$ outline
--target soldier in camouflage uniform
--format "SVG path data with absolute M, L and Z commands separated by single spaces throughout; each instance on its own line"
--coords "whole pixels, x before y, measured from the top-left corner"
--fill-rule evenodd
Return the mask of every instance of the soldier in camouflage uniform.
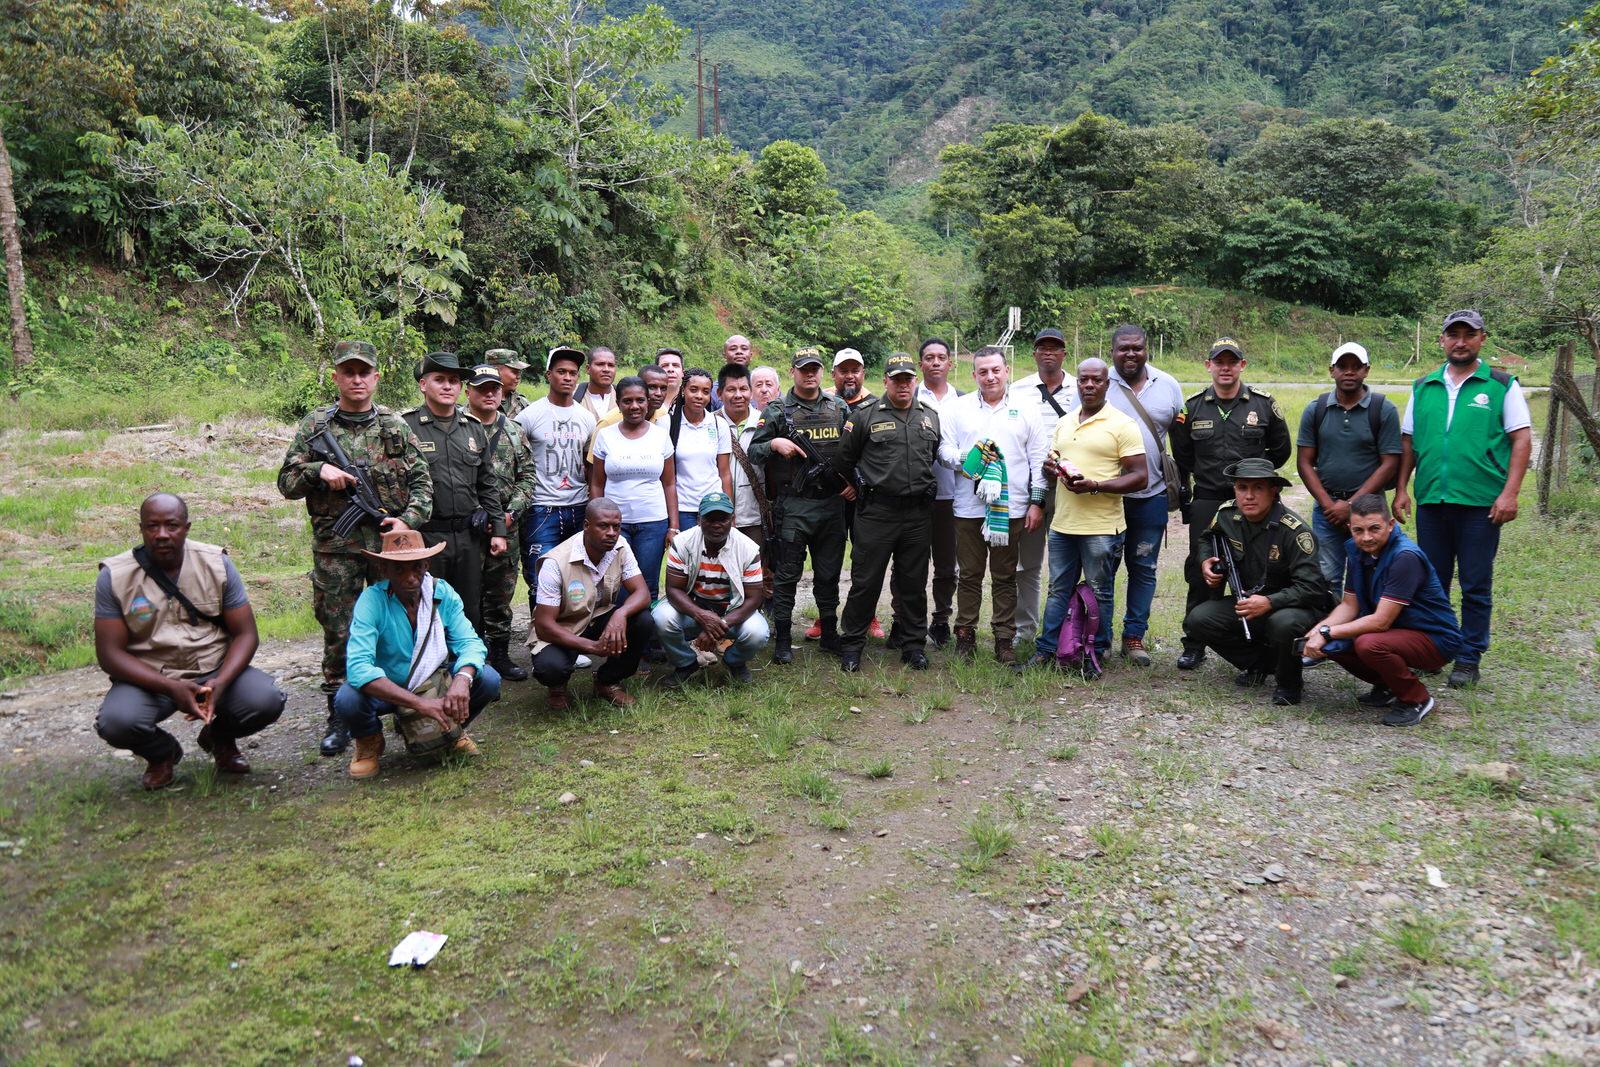
M 507 525 L 513 536 L 520 527 L 520 516 L 531 503 L 536 475 L 534 456 L 520 426 L 498 410 L 503 389 L 498 369 L 490 365 L 475 366 L 467 389 L 469 412 L 483 423 L 489 434 L 489 449 L 497 485 L 506 510 Z M 525 681 L 528 672 L 511 662 L 508 651 L 512 618 L 511 604 L 518 580 L 518 552 L 508 552 L 484 557 L 482 573 L 482 595 L 483 637 L 488 649 L 488 662 L 506 680 Z
M 531 401 L 517 391 L 523 373 L 531 365 L 521 360 L 517 352 L 509 349 L 490 349 L 485 352 L 484 363 L 495 368 L 502 383 L 502 392 L 500 400 L 500 410 L 509 419 L 515 420 L 518 415 L 530 405 Z
M 329 700 L 328 730 L 320 745 L 323 756 L 339 755 L 350 740 L 342 722 L 334 713 L 331 699 L 345 679 L 345 653 L 351 616 L 357 597 L 378 574 L 363 550 L 378 550 L 382 531 L 418 528 L 431 517 L 433 493 L 430 471 L 416 439 L 399 415 L 373 403 L 379 377 L 374 345 L 359 341 L 341 341 L 335 346 L 333 376 L 340 395 L 336 403 L 309 413 L 300 424 L 277 477 L 278 490 L 288 499 L 306 499 L 313 535 L 313 590 L 315 615 L 324 632 L 323 688 Z M 353 463 L 364 461 L 383 507 L 390 515 L 378 526 L 365 522 L 348 537 L 337 536 L 332 527 L 349 505 L 354 478 L 313 455 L 307 439 L 326 427 Z

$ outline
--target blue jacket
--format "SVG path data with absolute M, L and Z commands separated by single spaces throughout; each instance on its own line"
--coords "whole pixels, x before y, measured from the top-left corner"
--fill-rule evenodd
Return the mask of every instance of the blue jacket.
M 1346 546 L 1348 573 L 1355 578 L 1346 588 L 1358 598 L 1358 618 L 1373 613 L 1381 596 L 1391 564 L 1403 553 L 1415 554 L 1425 569 L 1425 578 L 1414 594 L 1411 603 L 1402 608 L 1391 628 L 1414 630 L 1428 635 L 1445 659 L 1452 659 L 1463 641 L 1455 613 L 1435 570 L 1419 546 L 1396 524 L 1387 543 L 1376 559 L 1361 551 L 1352 539 Z

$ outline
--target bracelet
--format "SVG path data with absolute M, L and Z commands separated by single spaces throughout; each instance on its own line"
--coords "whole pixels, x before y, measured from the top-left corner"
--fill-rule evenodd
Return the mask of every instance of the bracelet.
M 1093 483 L 1095 487 L 1089 491 L 1091 495 L 1098 495 L 1101 491 L 1101 483 L 1097 481 Z

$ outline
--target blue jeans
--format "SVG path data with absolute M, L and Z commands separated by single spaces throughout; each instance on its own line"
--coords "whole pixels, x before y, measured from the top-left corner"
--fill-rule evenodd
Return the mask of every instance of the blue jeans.
M 1313 531 L 1317 540 L 1319 567 L 1336 601 L 1342 598 L 1347 559 L 1346 547 L 1351 539 L 1347 528 L 1333 526 L 1327 519 L 1320 505 L 1315 505 L 1312 514 Z
M 651 601 L 655 600 L 658 594 L 658 586 L 665 550 L 665 537 L 671 520 L 663 519 L 657 521 L 637 523 L 623 523 L 621 531 L 622 537 L 626 539 L 635 556 L 647 586 Z
M 525 578 L 529 587 L 530 611 L 537 578 L 535 567 L 540 557 L 582 529 L 586 504 L 564 506 L 531 506 L 523 514 L 521 543 Z
M 1489 521 L 1489 507 L 1448 504 L 1417 505 L 1416 512 L 1416 540 L 1436 571 L 1446 596 L 1450 595 L 1453 577 L 1458 570 L 1461 590 L 1460 622 L 1463 640 L 1455 658 L 1456 665 L 1476 666 L 1489 647 L 1494 562 L 1500 541 L 1501 527 Z
M 1125 534 L 1090 535 L 1086 534 L 1063 534 L 1051 529 L 1047 539 L 1050 567 L 1050 585 L 1041 629 L 1035 642 L 1038 653 L 1054 658 L 1072 594 L 1082 577 L 1095 591 L 1100 613 L 1099 627 L 1094 641 L 1096 652 L 1103 657 L 1110 647 L 1114 564 L 1122 549 Z
M 1122 536 L 1121 550 L 1112 561 L 1112 580 L 1119 564 L 1125 563 L 1128 571 L 1125 612 L 1121 631 L 1124 638 L 1143 638 L 1147 631 L 1157 582 L 1157 573 L 1160 551 L 1168 526 L 1167 498 L 1165 492 L 1146 498 L 1124 497 L 1124 511 L 1127 528 Z M 1102 621 L 1107 617 L 1102 608 Z
M 664 598 L 652 611 L 658 638 L 666 652 L 670 663 L 675 667 L 685 667 L 695 662 L 696 656 L 689 643 L 700 633 L 701 628 L 695 620 L 682 614 Z M 728 632 L 734 643 L 724 653 L 724 661 L 730 665 L 748 663 L 764 650 L 769 638 L 769 627 L 765 618 L 758 610 Z
M 365 738 L 382 730 L 381 716 L 395 713 L 398 708 L 393 704 L 373 698 L 345 682 L 334 695 L 334 710 L 353 737 Z M 485 706 L 500 699 L 501 678 L 493 668 L 485 664 L 477 670 L 471 686 L 469 715 L 463 726 L 470 724 Z

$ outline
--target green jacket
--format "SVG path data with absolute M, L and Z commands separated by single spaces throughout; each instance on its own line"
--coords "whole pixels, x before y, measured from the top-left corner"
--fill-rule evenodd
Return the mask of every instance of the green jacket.
M 1412 447 L 1415 459 L 1411 496 L 1418 505 L 1445 503 L 1490 507 L 1505 487 L 1510 465 L 1511 439 L 1503 430 L 1503 406 L 1514 377 L 1481 361 L 1471 376 L 1461 384 L 1452 418 L 1449 414 L 1447 388 L 1444 377 L 1448 363 L 1414 382 L 1412 408 Z
M 496 421 L 486 426 L 491 446 L 490 450 L 497 487 L 506 511 L 517 516 L 531 505 L 536 482 L 535 458 L 521 426 L 503 414 L 498 414 Z
M 1241 579 L 1247 588 L 1267 596 L 1274 609 L 1297 607 L 1325 610 L 1331 606 L 1331 594 L 1318 562 L 1318 545 L 1310 524 L 1277 501 L 1260 522 L 1250 522 L 1231 500 L 1219 507 L 1212 526 L 1225 534 L 1235 555 Z M 1232 594 L 1225 589 L 1213 591 L 1213 598 Z
M 435 521 L 465 518 L 481 507 L 489 514 L 488 536 L 503 536 L 507 533 L 502 497 L 496 483 L 492 458 L 488 453 L 488 431 L 465 409 L 458 408 L 452 417 L 441 421 L 424 405 L 403 412 L 402 417 L 414 433 L 433 476 Z

